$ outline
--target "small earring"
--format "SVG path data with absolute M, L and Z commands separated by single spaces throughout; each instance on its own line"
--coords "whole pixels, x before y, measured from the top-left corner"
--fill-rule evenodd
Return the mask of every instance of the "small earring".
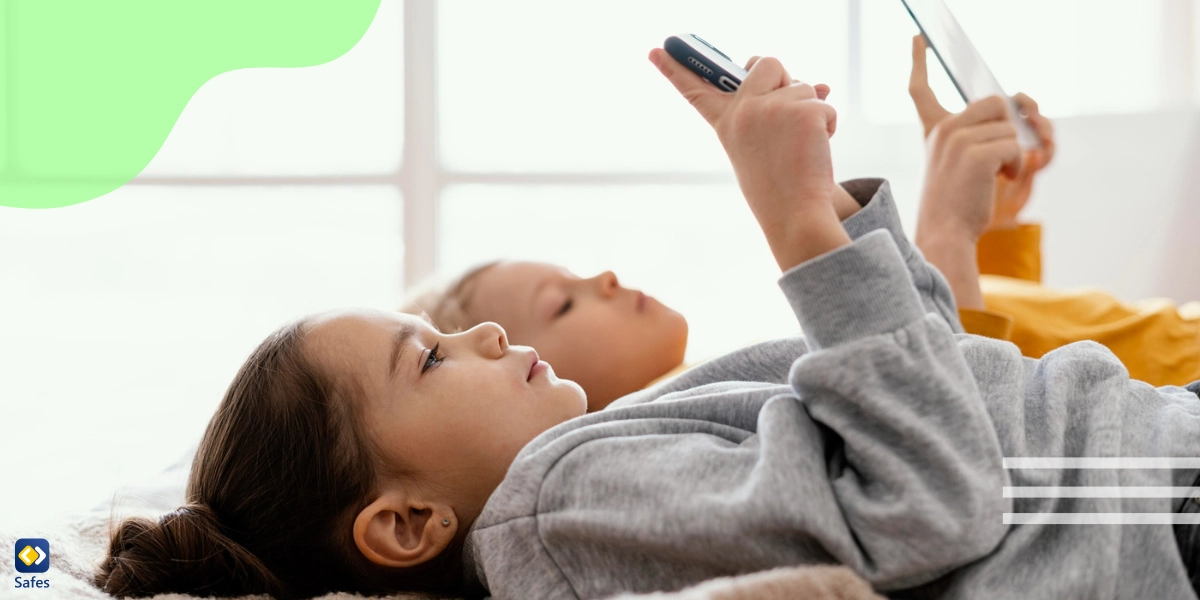
M 443 525 L 448 527 L 450 524 L 450 523 L 449 519 L 443 519 L 442 523 Z

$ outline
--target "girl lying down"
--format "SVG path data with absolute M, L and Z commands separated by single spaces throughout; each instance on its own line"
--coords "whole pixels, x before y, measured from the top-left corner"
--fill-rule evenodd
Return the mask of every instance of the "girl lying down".
M 580 386 L 562 378 L 529 347 L 510 345 L 504 330 L 491 322 L 449 335 L 410 315 L 364 310 L 333 311 L 301 319 L 270 335 L 240 369 L 205 434 L 188 481 L 188 504 L 156 521 L 126 519 L 116 530 L 96 584 L 117 596 L 173 591 L 225 596 L 265 591 L 279 597 L 306 597 L 337 589 L 372 593 L 417 590 L 500 598 L 601 598 L 618 592 L 678 589 L 714 577 L 787 565 L 846 564 L 884 593 L 911 598 L 1192 598 L 1188 574 L 1198 558 L 1169 525 L 1053 525 L 1037 520 L 1120 512 L 1174 516 L 1184 498 L 1010 497 L 1004 486 L 1191 486 L 1200 471 L 1192 466 L 1150 469 L 1006 468 L 1004 457 L 1200 457 L 1200 398 L 1180 387 L 1155 388 L 1131 379 L 1112 354 L 1094 343 L 1071 344 L 1034 362 L 1005 342 L 954 333 L 959 325 L 948 286 L 901 232 L 886 183 L 867 180 L 845 187 L 834 184 L 828 145 L 837 117 L 812 86 L 795 82 L 776 59 L 759 59 L 736 94 L 719 93 L 656 48 L 650 58 L 715 129 L 782 273 L 779 284 L 807 337 L 748 346 L 590 415 Z M 980 219 L 944 222 L 944 244 L 972 243 L 989 216 L 980 210 Z M 992 172 L 1021 158 L 1012 128 L 996 132 Z

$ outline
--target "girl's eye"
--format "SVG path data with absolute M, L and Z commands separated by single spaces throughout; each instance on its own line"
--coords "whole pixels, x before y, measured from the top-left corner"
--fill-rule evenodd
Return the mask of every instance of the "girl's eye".
M 568 298 L 563 305 L 555 315 L 557 317 L 561 316 L 568 312 L 572 308 L 573 300 Z
M 440 342 L 430 351 L 421 368 L 421 373 L 423 373 L 430 368 L 443 361 L 445 357 L 443 356 L 438 356 L 438 351 L 440 347 Z

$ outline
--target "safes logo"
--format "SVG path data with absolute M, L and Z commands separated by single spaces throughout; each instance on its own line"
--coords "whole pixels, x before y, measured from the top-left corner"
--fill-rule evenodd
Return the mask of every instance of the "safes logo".
M 48 571 L 50 566 L 50 546 L 47 540 L 39 538 L 23 538 L 16 541 L 14 552 L 14 562 L 17 573 L 44 573 Z M 14 578 L 14 588 L 34 588 L 45 589 L 50 587 L 50 582 L 48 578 L 40 578 L 35 575 L 25 577 L 18 576 Z
M 15 566 L 18 573 L 43 573 L 48 571 L 50 564 L 50 547 L 47 540 L 38 538 L 25 538 L 17 540 L 15 547 Z

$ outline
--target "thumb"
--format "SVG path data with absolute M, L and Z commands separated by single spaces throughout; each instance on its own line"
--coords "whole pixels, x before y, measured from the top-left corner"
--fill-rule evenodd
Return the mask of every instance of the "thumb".
M 926 46 L 923 34 L 919 34 L 913 38 L 912 51 L 912 66 L 909 85 L 909 92 L 924 128 L 924 133 L 927 138 L 933 128 L 950 114 L 939 102 L 929 84 L 926 61 Z
M 710 125 L 715 125 L 716 121 L 724 111 L 733 94 L 724 92 L 719 90 L 679 63 L 662 48 L 653 48 L 649 55 L 649 59 L 658 69 L 695 108 Z
M 1008 144 L 1003 144 L 1002 155 L 1001 154 L 1002 162 L 998 173 L 1011 180 L 1017 180 L 1024 174 L 1028 173 L 1029 166 L 1026 161 L 1026 157 L 1013 138 Z
M 826 127 L 827 135 L 832 137 L 836 131 L 837 127 L 837 112 L 832 105 L 824 104 L 822 106 L 823 113 L 826 123 Z

